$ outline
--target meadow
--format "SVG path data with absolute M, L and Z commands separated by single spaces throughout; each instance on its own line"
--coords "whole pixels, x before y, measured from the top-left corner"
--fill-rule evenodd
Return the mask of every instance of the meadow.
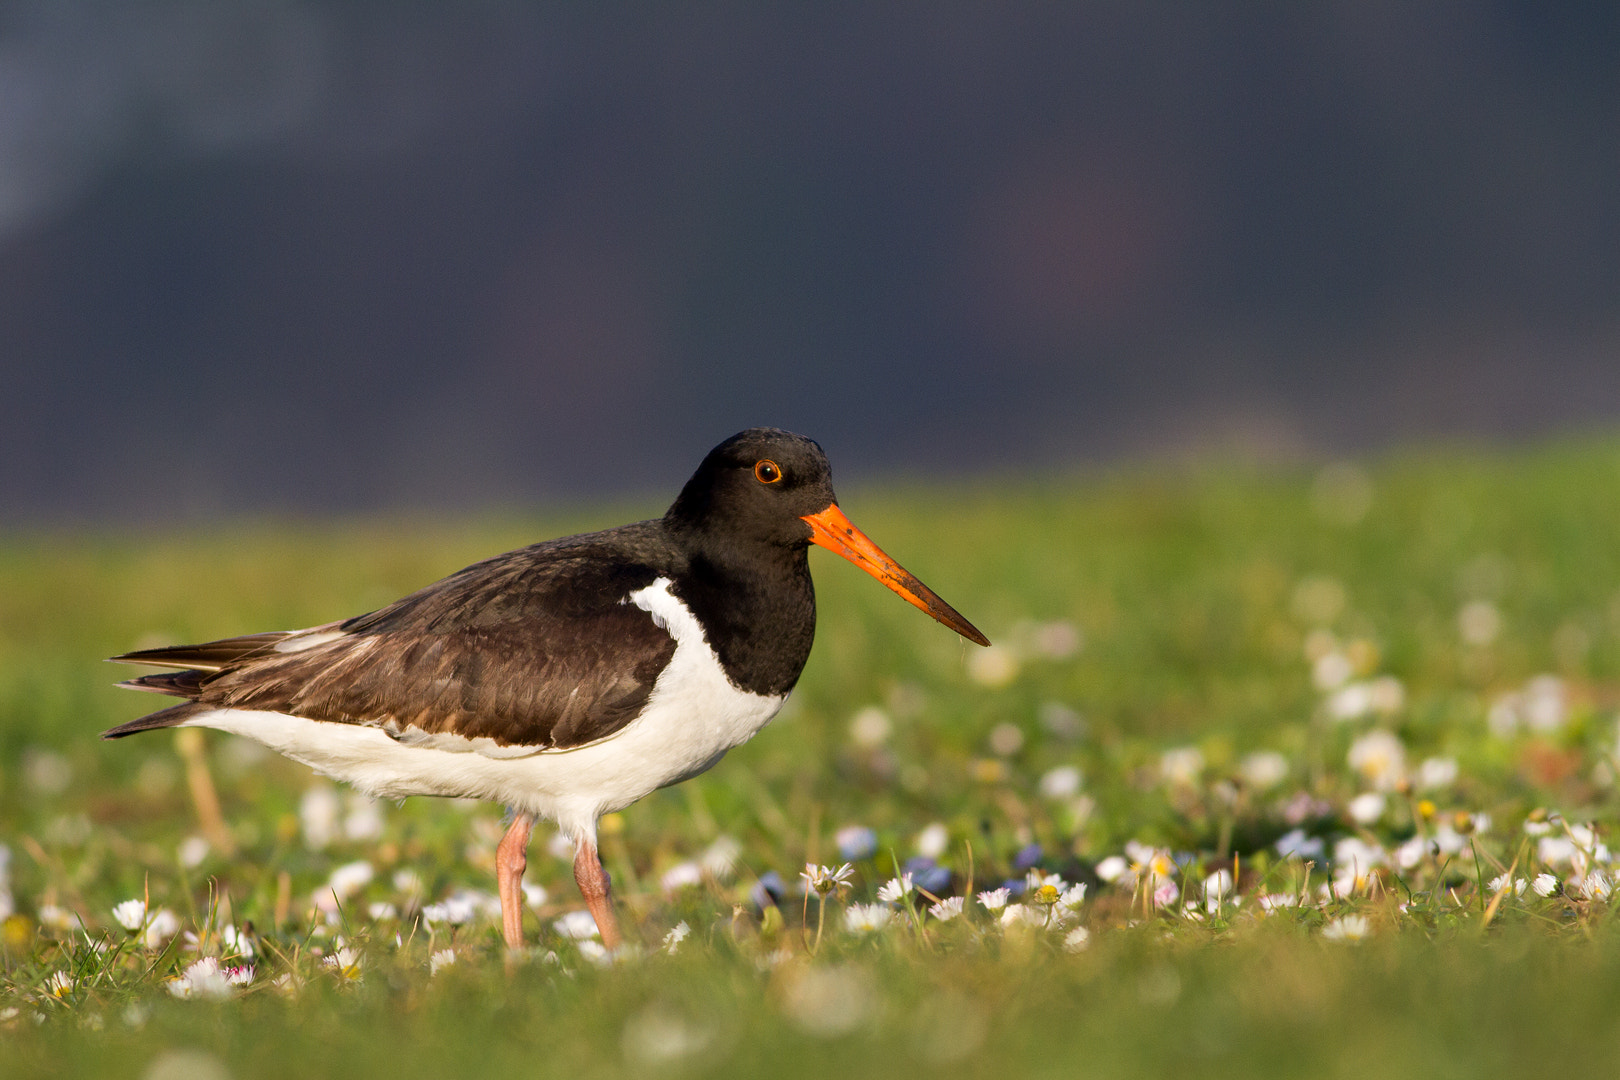
M 10 532 L 0 541 L 0 1076 L 771 1076 L 1255 1076 L 1592 1074 L 1620 1060 L 1620 945 L 1611 836 L 1620 813 L 1620 440 L 1588 439 L 1516 451 L 1424 450 L 1320 469 L 1149 467 L 938 486 L 855 487 L 840 493 L 850 518 L 997 642 L 991 651 L 967 645 L 843 562 L 816 552 L 819 640 L 785 713 L 709 773 L 603 820 L 603 849 L 632 945 L 609 956 L 583 924 L 566 854 L 543 826 L 531 850 L 527 953 L 505 955 L 492 890 L 501 808 L 425 799 L 375 804 L 228 735 L 163 731 L 107 744 L 98 733 L 162 702 L 110 686 L 131 673 L 100 658 L 135 648 L 321 623 L 375 607 L 475 560 L 531 541 L 659 513 L 661 505 L 600 506 L 464 521 L 239 522 L 174 532 Z

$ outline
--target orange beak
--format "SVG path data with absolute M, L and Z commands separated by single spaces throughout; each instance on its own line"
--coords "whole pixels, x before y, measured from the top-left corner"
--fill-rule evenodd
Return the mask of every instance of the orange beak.
M 982 646 L 991 644 L 986 637 L 913 575 L 889 557 L 849 521 L 834 502 L 822 511 L 801 518 L 812 528 L 812 542 L 842 556 L 870 574 L 907 601 L 966 638 Z

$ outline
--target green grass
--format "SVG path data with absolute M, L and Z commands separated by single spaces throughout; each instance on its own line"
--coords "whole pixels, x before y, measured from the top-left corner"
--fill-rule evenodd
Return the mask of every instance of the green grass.
M 532 520 L 242 524 L 175 535 L 15 534 L 0 539 L 0 830 L 15 913 L 0 926 L 0 1076 L 160 1075 L 209 1061 L 232 1076 L 646 1075 L 886 1075 L 905 1067 L 957 1075 L 1523 1075 L 1536 1068 L 1595 1073 L 1620 1050 L 1620 932 L 1603 886 L 1617 875 L 1604 847 L 1619 816 L 1620 442 L 1594 439 L 1510 454 L 1435 452 L 1390 457 L 1360 475 L 1145 469 L 974 486 L 845 491 L 842 505 L 863 529 L 970 618 L 1005 650 L 989 660 L 840 560 L 813 555 L 821 606 L 820 640 L 787 712 L 711 772 L 605 820 L 603 850 L 639 951 L 604 966 L 555 931 L 554 920 L 578 905 L 567 866 L 537 834 L 527 878 L 550 892 L 527 926 L 534 953 L 510 963 L 487 916 L 459 926 L 417 919 L 405 870 L 420 876 L 420 902 L 491 888 L 500 810 L 419 799 L 382 806 L 381 837 L 309 845 L 300 806 L 317 781 L 305 769 L 210 732 L 201 757 L 222 797 L 235 853 L 201 847 L 186 758 L 170 731 L 106 744 L 97 733 L 159 701 L 115 690 L 103 656 L 141 646 L 316 624 L 371 608 L 500 549 L 657 512 L 657 506 L 599 508 Z M 952 893 L 1018 880 L 1018 853 L 1089 891 L 1060 928 L 1004 927 L 974 899 L 949 923 L 910 903 L 870 935 L 845 929 L 845 906 L 869 903 L 930 825 L 944 826 Z M 879 844 L 824 912 L 798 894 L 761 913 L 749 892 L 771 870 L 792 886 L 805 862 L 838 864 L 837 831 L 868 826 Z M 221 1000 L 176 999 L 170 983 L 202 955 L 221 955 L 223 926 L 251 927 L 253 979 Z M 136 897 L 176 914 L 183 934 L 150 949 L 118 925 L 112 908 Z M 668 894 L 659 879 L 728 836 L 739 846 L 735 872 Z M 364 859 L 375 874 L 328 923 L 311 906 L 336 868 Z M 1396 737 L 1406 768 L 1352 767 L 1351 753 L 1376 731 Z M 1165 874 L 1100 880 L 1125 847 Z M 1204 879 L 1236 868 L 1238 903 L 1205 903 Z M 1490 886 L 1511 865 L 1513 878 L 1556 877 L 1550 896 Z M 875 707 L 889 719 L 886 738 L 857 740 L 851 720 Z M 1285 859 L 1275 845 L 1298 826 L 1324 853 Z M 1382 812 L 1358 824 L 1351 801 L 1378 788 Z M 1348 838 L 1378 865 L 1347 877 Z M 1304 895 L 1304 902 L 1262 915 L 1261 895 Z M 1281 754 L 1281 777 L 1256 772 L 1258 752 Z M 683 920 L 692 932 L 671 956 L 660 943 Z M 1078 792 L 1052 789 L 1070 765 L 1084 777 Z M 457 961 L 429 975 L 429 954 L 450 948 Z

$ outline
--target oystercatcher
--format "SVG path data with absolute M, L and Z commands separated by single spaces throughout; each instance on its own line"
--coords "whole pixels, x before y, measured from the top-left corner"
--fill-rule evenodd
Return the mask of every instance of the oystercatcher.
M 711 450 L 663 518 L 545 542 L 482 561 L 379 610 L 312 628 L 125 653 L 115 661 L 179 669 L 119 684 L 188 700 L 104 732 L 109 739 L 160 728 L 200 725 L 243 735 L 374 796 L 436 795 L 494 800 L 511 807 L 515 818 L 496 850 L 505 942 L 521 948 L 522 879 L 533 821 L 550 818 L 575 842 L 574 876 L 608 948 L 621 941 L 596 843 L 598 818 L 708 769 L 763 727 L 778 712 L 806 664 L 814 633 L 815 603 L 806 550 L 814 543 L 845 557 L 946 626 L 982 646 L 989 642 L 977 629 L 857 530 L 836 504 L 826 456 L 809 437 L 760 427 L 739 433 Z

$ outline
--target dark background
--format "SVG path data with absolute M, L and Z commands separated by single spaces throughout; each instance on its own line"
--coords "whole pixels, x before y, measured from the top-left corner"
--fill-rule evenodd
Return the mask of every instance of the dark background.
M 711 444 L 743 426 L 776 423 L 820 438 L 842 478 L 1048 470 L 1086 461 L 1210 452 L 1306 460 L 1437 438 L 1514 439 L 1614 424 L 1620 400 L 1620 6 L 1530 3 L 863 3 L 653 5 L 40 1 L 0 4 L 0 515 L 12 522 L 521 505 L 586 492 L 670 492 Z

